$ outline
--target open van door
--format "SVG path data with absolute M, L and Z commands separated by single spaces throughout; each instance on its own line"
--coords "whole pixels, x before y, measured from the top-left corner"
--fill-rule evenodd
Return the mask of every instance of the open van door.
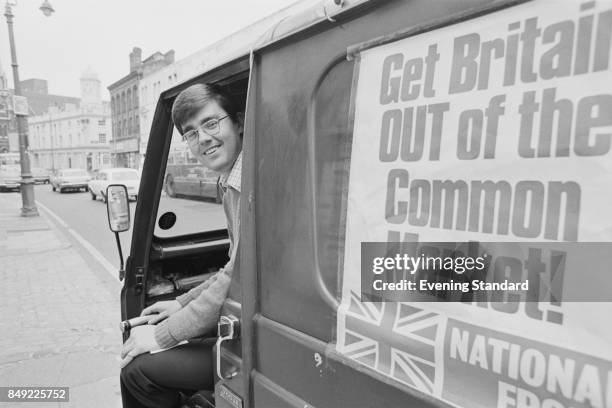
M 121 294 L 122 316 L 124 320 L 138 316 L 144 308 L 158 301 L 173 299 L 205 281 L 228 262 L 229 241 L 224 212 L 221 203 L 170 195 L 164 189 L 168 159 L 171 153 L 183 152 L 186 157 L 188 148 L 171 122 L 171 110 L 173 102 L 179 92 L 196 83 L 213 83 L 223 86 L 236 101 L 240 111 L 244 110 L 249 74 L 248 55 L 243 58 L 236 59 L 163 93 L 158 103 L 148 144 L 135 216 L 131 250 L 126 264 L 125 281 Z M 223 313 L 239 320 L 241 295 L 238 276 L 232 282 Z M 226 370 L 239 373 L 241 349 L 239 341 L 224 343 L 225 348 L 231 350 L 231 365 L 224 364 Z M 216 337 L 218 332 L 214 329 L 207 337 Z
M 420 241 L 533 242 L 531 254 L 557 253 L 536 260 L 548 277 L 562 270 L 560 252 L 590 261 L 569 241 L 612 241 L 610 225 L 593 214 L 610 213 L 610 194 L 603 198 L 597 191 L 610 191 L 610 134 L 569 146 L 569 132 L 582 132 L 569 122 L 584 103 L 583 126 L 610 106 L 610 89 L 598 89 L 598 84 L 610 84 L 610 2 L 418 1 L 371 1 L 344 12 L 328 7 L 318 14 L 330 17 L 255 50 L 245 132 L 241 249 L 243 362 L 253 370 L 243 373 L 244 387 L 216 396 L 218 405 L 254 407 L 518 407 L 605 406 L 611 402 L 612 330 L 608 323 L 611 305 L 586 303 L 595 291 L 608 299 L 611 292 L 603 257 L 587 285 L 565 286 L 564 296 L 585 302 L 567 303 L 554 296 L 540 302 L 478 301 L 446 303 L 415 303 L 410 295 L 399 294 L 373 302 L 362 298 L 360 244 L 365 241 L 414 243 Z M 464 186 L 498 186 L 504 187 L 499 200 L 470 202 Z M 511 262 L 521 276 L 541 280 L 533 256 Z M 537 147 L 529 138 L 536 122 L 543 135 Z M 579 381 L 598 392 L 589 397 L 576 387 Z M 556 152 L 545 137 L 556 129 Z M 548 103 L 543 119 L 528 121 L 541 109 Z M 610 112 L 599 124 L 609 130 Z M 505 185 L 516 190 L 504 199 Z M 541 249 L 542 241 L 556 245 Z M 605 57 L 590 53 L 599 48 Z

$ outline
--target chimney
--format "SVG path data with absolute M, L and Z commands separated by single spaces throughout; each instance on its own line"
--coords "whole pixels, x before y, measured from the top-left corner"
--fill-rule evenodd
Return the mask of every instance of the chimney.
M 129 56 L 130 60 L 130 72 L 132 72 L 138 69 L 142 62 L 142 50 L 138 47 L 134 47 L 132 51 Z
M 164 54 L 164 59 L 167 64 L 171 64 L 174 62 L 175 56 L 175 51 L 173 50 L 169 50 L 168 52 Z

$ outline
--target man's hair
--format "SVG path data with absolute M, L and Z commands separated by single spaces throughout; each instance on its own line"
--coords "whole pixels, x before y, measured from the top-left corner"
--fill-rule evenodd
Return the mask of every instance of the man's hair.
M 228 114 L 232 121 L 237 122 L 238 118 L 238 110 L 229 93 L 218 85 L 205 83 L 207 84 L 196 84 L 191 86 L 179 93 L 173 104 L 172 111 L 172 119 L 174 124 L 182 135 L 183 132 L 182 125 L 195 115 L 211 101 L 216 101 L 223 110 Z

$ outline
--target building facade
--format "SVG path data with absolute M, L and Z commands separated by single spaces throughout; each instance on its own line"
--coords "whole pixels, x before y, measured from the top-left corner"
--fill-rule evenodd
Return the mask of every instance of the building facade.
M 111 137 L 110 104 L 106 101 L 101 100 L 101 84 L 96 74 L 88 69 L 83 74 L 80 80 L 81 84 L 81 97 L 78 104 L 65 104 L 61 106 L 51 106 L 43 114 L 30 116 L 28 120 L 29 129 L 30 151 L 32 166 L 51 169 L 68 168 L 81 168 L 90 171 L 111 166 L 111 151 L 109 142 Z
M 171 50 L 164 54 L 157 52 L 142 61 L 142 50 L 136 46 L 130 54 L 130 73 L 108 87 L 111 96 L 112 150 L 113 162 L 115 166 L 136 168 L 140 167 L 140 145 L 141 131 L 139 115 L 140 111 L 139 84 L 142 78 L 174 62 L 174 51 Z
M 44 114 L 51 108 L 63 110 L 68 106 L 77 105 L 80 103 L 80 98 L 49 94 L 47 81 L 43 79 L 30 79 L 19 82 L 22 89 L 21 94 L 27 98 L 29 113 L 32 117 Z M 13 101 L 14 89 L 9 89 L 6 75 L 0 63 L 0 152 L 19 152 L 19 143 L 16 117 L 13 110 Z
M 67 105 L 78 105 L 80 102 L 79 98 L 52 94 L 48 93 L 48 81 L 43 79 L 38 79 L 34 78 L 21 81 L 21 94 L 27 98 L 28 102 L 29 113 L 34 116 L 43 114 L 51 107 L 56 107 L 60 109 Z

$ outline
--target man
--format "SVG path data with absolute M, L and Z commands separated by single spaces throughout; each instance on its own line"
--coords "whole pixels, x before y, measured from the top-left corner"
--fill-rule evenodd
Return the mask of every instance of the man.
M 242 153 L 243 114 L 237 111 L 230 97 L 218 86 L 206 84 L 197 84 L 186 89 L 177 96 L 172 109 L 172 120 L 193 154 L 205 167 L 221 173 L 220 184 L 224 191 L 223 206 L 226 215 L 230 240 L 229 260 L 222 270 L 197 287 L 171 301 L 158 302 L 142 311 L 142 315 L 153 315 L 148 325 L 138 326 L 132 329 L 129 338 L 123 346 L 121 368 L 121 383 L 124 406 L 135 407 L 174 407 L 180 403 L 179 391 L 189 392 L 204 389 L 212 390 L 214 384 L 212 354 L 212 342 L 204 340 L 191 340 L 207 333 L 216 326 L 220 309 L 227 295 L 236 258 L 239 239 L 240 184 Z M 151 351 L 175 346 L 184 339 L 190 342 L 160 353 L 150 354 Z

